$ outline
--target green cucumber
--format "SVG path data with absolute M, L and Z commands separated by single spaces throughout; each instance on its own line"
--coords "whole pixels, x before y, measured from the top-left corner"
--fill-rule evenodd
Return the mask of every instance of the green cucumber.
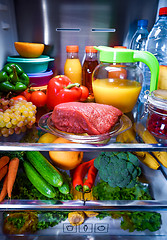
M 58 187 L 59 191 L 63 194 L 69 194 L 70 193 L 70 189 L 69 184 L 65 179 L 64 182 L 62 186 Z
M 27 151 L 26 154 L 27 159 L 29 160 L 34 167 L 42 176 L 45 180 L 53 186 L 56 187 L 60 187 L 63 183 L 63 177 L 59 171 L 42 155 L 39 151 Z
M 54 198 L 56 196 L 56 192 L 53 186 L 52 187 L 49 183 L 48 184 L 45 180 L 28 161 L 25 161 L 23 162 L 24 168 L 26 175 L 30 181 L 39 192 L 49 198 Z

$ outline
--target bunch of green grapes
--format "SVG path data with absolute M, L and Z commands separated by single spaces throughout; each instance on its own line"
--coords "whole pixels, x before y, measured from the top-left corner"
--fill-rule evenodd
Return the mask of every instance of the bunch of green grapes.
M 36 112 L 36 106 L 31 103 L 33 102 L 28 102 L 25 100 L 19 100 L 7 99 L 1 98 L 0 101 L 0 136 L 8 137 L 8 136 L 14 134 L 12 133 L 20 134 L 21 132 L 25 132 L 27 128 L 31 128 L 35 122 L 36 120 L 36 116 L 35 118 Z

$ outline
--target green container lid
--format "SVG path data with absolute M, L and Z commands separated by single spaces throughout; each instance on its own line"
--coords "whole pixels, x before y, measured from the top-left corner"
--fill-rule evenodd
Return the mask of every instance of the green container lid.
M 133 59 L 134 51 L 134 50 L 127 49 L 121 48 L 115 48 L 104 46 L 100 46 L 98 47 L 93 47 L 96 49 L 101 52 L 100 53 L 99 59 L 101 62 L 112 63 L 119 63 L 130 62 L 134 62 L 134 57 Z

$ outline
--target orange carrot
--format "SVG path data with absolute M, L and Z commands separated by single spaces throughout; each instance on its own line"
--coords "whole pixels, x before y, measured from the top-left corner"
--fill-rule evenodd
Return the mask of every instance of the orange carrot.
M 15 181 L 19 165 L 19 160 L 16 156 L 15 158 L 11 159 L 9 163 L 8 173 L 8 177 L 7 188 L 8 197 L 11 198 L 12 189 Z
M 9 160 L 10 160 L 8 156 L 4 156 L 0 158 L 0 169 L 6 165 L 7 163 L 8 165 Z
M 8 178 L 8 174 L 7 174 L 4 180 L 2 189 L 0 195 L 0 202 L 4 200 L 4 199 L 7 194 L 7 186 Z
M 8 170 L 8 165 L 6 165 L 0 169 L 0 182 L 2 179 L 6 174 Z

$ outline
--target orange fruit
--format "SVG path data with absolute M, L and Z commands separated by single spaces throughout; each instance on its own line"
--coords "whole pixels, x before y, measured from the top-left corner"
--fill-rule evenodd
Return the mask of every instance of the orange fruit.
M 43 52 L 44 48 L 44 44 L 37 43 L 21 42 L 16 42 L 14 43 L 16 51 L 18 52 L 20 56 L 27 58 L 35 58 L 40 56 Z

